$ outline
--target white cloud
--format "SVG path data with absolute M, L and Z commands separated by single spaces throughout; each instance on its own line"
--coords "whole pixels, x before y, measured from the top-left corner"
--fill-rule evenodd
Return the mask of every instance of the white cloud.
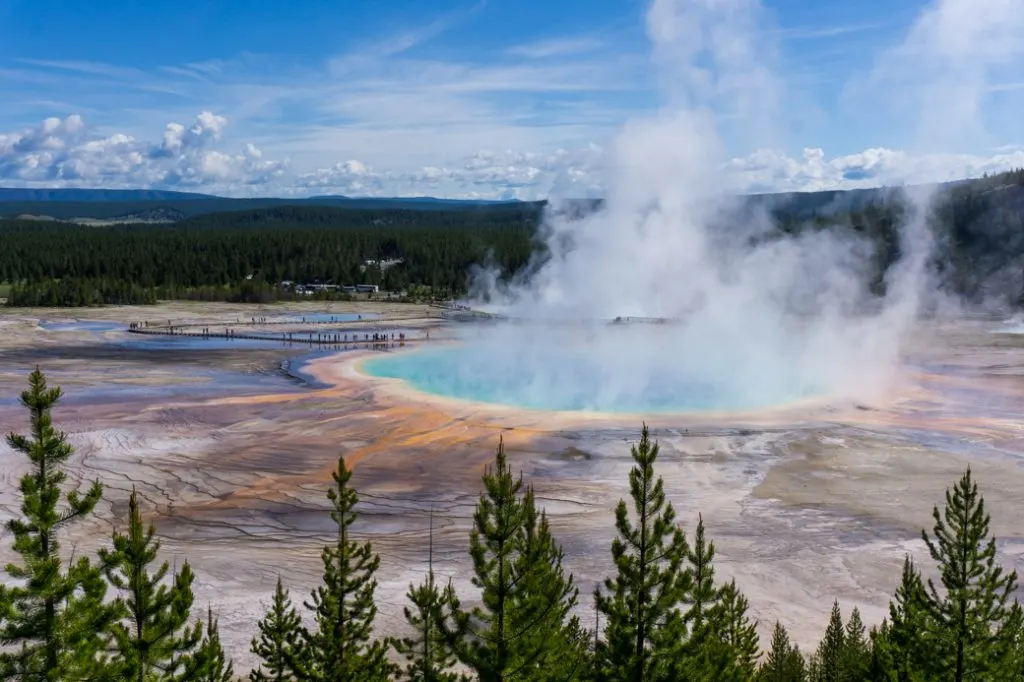
M 230 121 L 232 134 L 256 144 L 270 157 L 288 157 L 308 170 L 331 167 L 340 160 L 354 158 L 407 172 L 489 148 L 530 150 L 541 153 L 603 141 L 626 116 L 649 105 L 647 61 L 643 46 L 616 39 L 615 50 L 595 49 L 602 43 L 596 36 L 574 35 L 516 46 L 500 45 L 461 57 L 450 50 L 432 52 L 428 45 L 439 35 L 474 12 L 476 8 L 451 13 L 417 27 L 396 29 L 389 35 L 369 35 L 316 63 L 283 55 L 244 54 L 232 59 L 165 66 L 148 70 L 81 61 L 19 60 L 17 69 L 0 69 L 0 89 L 22 105 L 18 111 L 0 110 L 0 131 L 54 110 L 23 103 L 50 99 L 59 91 L 65 112 L 88 112 L 92 124 L 110 133 L 125 132 L 141 139 L 172 120 L 184 123 L 199 110 L 213 110 Z M 188 127 L 166 129 L 167 149 L 173 154 L 189 135 Z
M 1024 146 L 998 149 L 988 156 L 965 154 L 928 154 L 914 155 L 904 151 L 885 148 L 872 148 L 853 154 L 828 159 L 821 148 L 806 149 L 798 159 L 773 150 L 760 150 L 742 158 L 732 159 L 727 168 L 738 180 L 740 186 L 751 192 L 810 191 L 837 189 L 851 189 L 903 184 L 921 184 L 952 181 L 1024 167 Z
M 323 192 L 351 195 L 392 196 L 452 196 L 470 198 L 534 199 L 550 196 L 586 196 L 600 192 L 597 173 L 601 158 L 601 149 L 593 145 L 576 151 L 558 150 L 548 154 L 529 153 L 481 151 L 441 166 L 431 165 L 408 171 L 379 171 L 359 161 L 350 160 L 297 176 L 290 192 Z
M 323 193 L 368 196 L 378 196 L 385 192 L 389 174 L 378 173 L 359 160 L 347 160 L 326 168 L 320 168 L 310 173 L 302 174 L 296 178 L 294 191 L 300 189 L 316 194 Z
M 212 142 L 219 140 L 222 131 L 227 124 L 227 118 L 208 112 L 202 112 L 197 116 L 196 121 L 191 127 L 187 128 L 179 123 L 173 122 L 167 124 L 159 154 L 169 156 L 177 156 L 189 150 L 201 148 Z
M 427 196 L 522 199 L 599 196 L 602 192 L 606 151 L 596 144 L 542 151 L 510 149 L 454 153 L 421 166 L 381 165 L 355 157 L 327 165 L 293 169 L 289 160 L 269 158 L 256 144 L 227 140 L 230 127 L 226 117 L 202 111 L 189 126 L 171 121 L 152 142 L 123 133 L 99 134 L 78 115 L 47 119 L 34 127 L 0 135 L 0 184 L 12 186 L 148 188 L 185 189 L 237 196 L 264 195 L 301 196 L 338 193 L 353 196 Z M 890 184 L 940 182 L 1024 167 L 1024 146 L 1003 145 L 986 154 L 921 154 L 881 147 L 831 158 L 820 148 L 807 148 L 798 157 L 767 148 L 727 161 L 724 168 L 738 190 L 750 192 L 799 191 L 860 188 Z
M 827 103 L 794 87 L 793 72 L 777 79 L 781 43 L 832 43 L 842 53 L 857 39 L 859 53 L 876 50 L 881 18 L 869 12 L 862 21 L 839 25 L 780 27 L 751 0 L 655 0 L 647 24 L 649 43 L 619 26 L 583 26 L 570 33 L 460 54 L 449 46 L 432 50 L 436 38 L 477 11 L 482 3 L 382 35 L 369 34 L 314 63 L 283 55 L 253 54 L 148 69 L 80 60 L 14 60 L 15 69 L 0 63 L 0 89 L 12 103 L 0 110 L 0 138 L 0 180 L 9 184 L 52 183 L 180 186 L 229 193 L 316 193 L 523 196 L 596 193 L 601 185 L 601 156 L 588 145 L 606 146 L 623 122 L 650 114 L 667 103 L 656 94 L 657 63 L 669 97 L 711 102 L 728 154 L 743 156 L 727 165 L 740 170 L 741 187 L 807 188 L 887 181 L 900 170 L 939 177 L 989 167 L 983 150 L 1024 140 L 1015 138 L 1024 91 L 1020 84 L 1024 3 L 1019 0 L 931 0 L 899 45 L 881 54 L 862 86 L 880 99 L 834 112 Z M 870 119 L 861 145 L 905 149 L 907 153 L 869 150 L 840 159 L 748 151 L 762 145 L 792 149 L 786 129 L 816 135 L 802 144 L 849 149 L 856 110 Z M 988 138 L 960 136 L 976 113 L 993 102 L 1000 104 Z M 903 122 L 880 115 L 901 102 L 915 112 L 925 100 L 931 120 Z M 833 72 L 814 59 L 820 78 L 842 83 L 850 74 Z M 919 130 L 931 140 L 951 140 L 950 144 L 915 145 L 907 130 Z M 977 157 L 921 156 L 936 150 L 973 151 Z M 942 165 L 934 169 L 921 168 L 922 158 Z M 57 111 L 56 123 L 34 124 Z M 838 168 L 858 158 L 865 167 Z
M 284 174 L 287 163 L 263 160 L 261 151 L 252 144 L 245 145 L 240 152 L 232 154 L 210 147 L 219 140 L 228 120 L 209 112 L 201 112 L 189 127 L 175 122 L 168 123 L 160 143 L 141 141 L 130 135 L 119 133 L 106 136 L 91 133 L 80 116 L 72 115 L 64 119 L 50 118 L 33 128 L 0 135 L 0 182 L 10 185 L 35 186 L 115 187 L 187 187 L 232 193 L 246 193 L 245 188 L 259 187 L 263 191 Z

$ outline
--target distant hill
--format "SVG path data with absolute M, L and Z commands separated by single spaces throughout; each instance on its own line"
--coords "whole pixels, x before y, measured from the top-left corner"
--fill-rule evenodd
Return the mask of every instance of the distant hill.
M 438 204 L 446 207 L 459 206 L 489 205 L 522 203 L 517 200 L 456 199 L 431 197 L 427 196 L 419 197 L 399 197 L 375 199 L 371 198 L 355 198 L 342 195 L 318 195 L 301 200 L 302 202 L 320 205 L 325 202 L 330 205 L 339 202 L 354 202 L 359 203 L 381 201 L 406 206 L 410 204 L 423 205 Z
M 38 188 L 0 188 L 0 202 L 13 201 L 36 202 L 76 202 L 80 203 L 107 202 L 182 201 L 189 200 L 246 201 L 251 199 L 236 199 L 209 194 L 174 191 L 139 189 Z M 263 200 L 320 203 L 382 201 L 407 204 L 481 205 L 486 204 L 515 203 L 511 200 L 457 199 L 430 197 L 400 197 L 376 199 L 370 198 L 355 198 L 342 195 L 318 195 L 306 198 L 292 199 L 285 199 L 274 197 L 255 198 L 258 202 Z
M 197 194 L 143 190 L 52 190 L 0 189 L 0 218 L 12 218 L 22 216 L 70 221 L 81 219 L 132 221 L 154 214 L 160 214 L 164 220 L 178 220 L 215 213 L 277 208 L 287 206 L 316 206 L 361 209 L 455 210 L 487 206 L 514 205 L 522 202 L 444 199 L 430 197 L 388 198 L 354 198 L 342 196 L 321 196 L 306 198 L 228 198 Z
M 211 195 L 171 191 L 149 190 L 85 189 L 69 188 L 71 189 L 53 188 L 36 189 L 26 188 L 0 188 L 0 202 L 73 202 L 77 203 L 110 202 L 171 201 L 196 200 L 216 200 L 221 198 Z
M 547 201 L 534 202 L 450 199 L 430 197 L 358 198 L 341 195 L 324 195 L 305 198 L 228 198 L 204 194 L 151 190 L 35 189 L 0 188 L 0 218 L 50 219 L 88 223 L 97 221 L 136 222 L 175 222 L 203 215 L 296 206 L 313 206 L 358 209 L 452 210 L 507 205 L 538 207 L 545 206 Z M 885 188 L 861 190 L 760 194 L 747 197 L 747 207 L 765 207 L 777 215 L 792 219 L 803 219 L 829 212 L 839 213 L 857 209 L 886 197 L 892 190 Z M 559 203 L 556 209 L 559 213 L 578 216 L 597 209 L 603 204 L 602 200 L 567 200 Z
M 176 222 L 210 214 L 296 207 L 319 207 L 376 210 L 454 211 L 487 207 L 513 206 L 534 209 L 546 206 L 548 201 L 534 202 L 450 199 L 430 197 L 355 198 L 342 195 L 324 195 L 305 198 L 228 198 L 204 194 L 156 190 L 48 189 L 0 188 L 0 218 L 46 219 L 87 223 L 108 222 Z M 750 210 L 765 209 L 782 221 L 800 221 L 858 211 L 872 204 L 890 202 L 895 188 L 881 188 L 757 194 L 746 196 L 742 206 Z M 577 217 L 600 208 L 603 200 L 564 200 L 553 207 L 558 213 Z M 942 191 L 955 191 L 958 186 L 985 184 L 986 178 L 941 184 L 936 187 Z

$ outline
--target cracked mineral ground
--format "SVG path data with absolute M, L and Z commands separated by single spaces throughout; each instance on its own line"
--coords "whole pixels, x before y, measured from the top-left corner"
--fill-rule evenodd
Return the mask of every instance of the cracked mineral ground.
M 339 304 L 284 308 L 181 304 L 147 308 L 106 308 L 84 312 L 18 311 L 0 314 L 0 428 L 25 432 L 28 418 L 16 399 L 36 364 L 67 393 L 53 416 L 77 449 L 71 465 L 73 481 L 100 478 L 107 490 L 100 512 L 63 541 L 66 553 L 88 551 L 108 541 L 113 526 L 124 522 L 129 491 L 138 490 L 170 561 L 190 560 L 197 574 L 197 608 L 210 603 L 220 618 L 223 639 L 242 670 L 249 662 L 248 643 L 279 573 L 299 602 L 320 578 L 319 548 L 332 537 L 325 492 L 338 456 L 347 456 L 361 497 L 359 531 L 381 555 L 378 629 L 389 634 L 403 631 L 401 609 L 409 583 L 421 580 L 426 564 L 428 513 L 434 509 L 435 568 L 469 596 L 468 528 L 484 468 L 502 437 L 513 465 L 535 484 L 581 590 L 581 609 L 588 611 L 594 583 L 609 572 L 614 503 L 628 493 L 629 448 L 639 434 L 640 420 L 625 416 L 545 413 L 436 398 L 360 373 L 359 362 L 372 353 L 281 344 L 152 344 L 123 332 L 129 322 L 151 319 L 226 324 L 261 315 L 364 314 L 363 329 L 430 329 L 436 342 L 446 331 L 429 309 L 403 305 Z M 1024 404 L 1024 334 L 998 333 L 999 320 L 966 319 L 921 324 L 907 349 L 903 377 L 891 395 L 873 405 L 817 405 L 730 415 L 659 415 L 649 422 L 661 446 L 659 473 L 685 527 L 692 531 L 699 512 L 715 542 L 719 577 L 733 577 L 749 598 L 764 639 L 777 618 L 804 647 L 814 644 L 835 598 L 845 610 L 858 605 L 870 624 L 882 619 L 906 552 L 928 567 L 919 529 L 931 526 L 930 509 L 969 464 L 975 472 L 990 511 L 1004 565 L 1024 569 L 1024 545 L 1015 516 L 1024 504 L 1024 439 L 1019 415 Z M 17 481 L 25 465 L 5 445 L 0 452 L 0 509 L 6 518 L 17 511 Z M 9 535 L 3 535 L 0 560 L 11 556 Z

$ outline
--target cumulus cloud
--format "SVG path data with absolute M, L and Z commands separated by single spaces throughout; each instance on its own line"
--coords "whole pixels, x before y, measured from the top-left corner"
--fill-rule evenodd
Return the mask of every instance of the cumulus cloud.
M 722 142 L 721 159 L 738 191 L 807 190 L 948 179 L 1019 165 L 1017 147 L 1002 151 L 997 145 L 1024 142 L 1016 136 L 1024 93 L 1020 77 L 1024 64 L 1024 4 L 1018 0 L 928 0 L 894 47 L 879 49 L 892 32 L 873 30 L 904 21 L 867 12 L 863 22 L 844 26 L 777 26 L 774 13 L 754 0 L 654 1 L 646 17 L 647 39 L 593 27 L 513 45 L 499 44 L 464 52 L 425 49 L 460 13 L 392 34 L 371 35 L 315 62 L 248 54 L 229 59 L 147 69 L 84 61 L 17 60 L 17 68 L 0 68 L 0 84 L 11 102 L 0 117 L 0 150 L 0 183 L 182 187 L 228 194 L 280 194 L 419 195 L 530 199 L 548 196 L 585 196 L 603 193 L 605 150 L 624 121 L 668 109 L 699 106 L 713 112 L 715 133 Z M 791 43 L 829 48 L 794 63 Z M 833 111 L 831 100 L 836 83 L 855 100 Z M 853 51 L 870 61 L 861 77 L 844 56 Z M 218 102 L 214 111 L 178 110 L 187 102 Z M 795 141 L 812 148 L 802 153 L 787 136 L 799 129 L 816 137 Z M 83 114 L 90 125 L 76 115 L 34 123 L 54 111 Z M 869 148 L 851 154 L 851 143 Z
M 429 166 L 413 171 L 380 171 L 354 159 L 298 176 L 289 193 L 330 193 L 373 196 L 404 196 L 425 195 L 497 199 L 580 198 L 604 196 L 603 173 L 608 155 L 600 146 L 592 145 L 578 150 L 557 150 L 547 154 L 509 151 L 483 151 L 442 166 Z M 864 188 L 891 185 L 942 183 L 1024 167 L 1024 147 L 1003 147 L 986 156 L 966 154 L 911 154 L 905 151 L 879 147 L 830 159 L 821 148 L 807 148 L 797 157 L 772 149 L 761 149 L 743 157 L 728 159 L 722 170 L 737 193 L 795 192 Z
M 297 178 L 296 185 L 301 188 L 311 190 L 328 190 L 332 193 L 336 193 L 369 196 L 380 195 L 386 186 L 390 174 L 380 173 L 359 160 L 349 160 L 335 164 L 330 167 L 317 169 L 311 173 L 303 174 Z
M 220 139 L 221 132 L 227 124 L 227 118 L 208 112 L 203 112 L 198 115 L 195 123 L 189 128 L 175 122 L 168 123 L 163 136 L 163 142 L 160 148 L 154 151 L 155 155 L 176 156 L 190 149 L 197 149 Z
M 821 148 L 805 148 L 801 156 L 795 157 L 770 149 L 759 150 L 745 157 L 730 160 L 727 168 L 746 192 L 814 191 L 836 189 L 852 189 L 892 185 L 941 183 L 1024 167 L 1024 147 L 1008 147 L 993 151 L 989 156 L 966 154 L 911 154 L 905 151 L 879 147 L 829 159 Z
M 602 149 L 595 144 L 576 150 L 559 149 L 549 153 L 483 151 L 440 165 L 426 166 L 408 171 L 379 171 L 357 160 L 350 160 L 297 176 L 296 189 L 355 195 L 383 196 L 428 194 L 472 198 L 489 198 L 530 200 L 552 196 L 580 197 L 601 194 L 597 171 L 602 161 Z
M 168 122 L 161 136 L 149 142 L 124 133 L 100 134 L 78 115 L 46 119 L 34 127 L 0 135 L 0 183 L 11 186 L 92 187 L 186 189 L 241 196 L 262 195 L 303 196 L 329 194 L 356 196 L 430 196 L 489 199 L 577 198 L 603 196 L 608 151 L 597 144 L 539 152 L 526 150 L 485 150 L 452 158 L 439 158 L 435 164 L 409 168 L 382 168 L 364 159 L 349 158 L 329 166 L 293 170 L 288 160 L 269 159 L 256 145 L 228 140 L 229 119 L 211 112 L 201 112 L 190 125 Z M 1010 146 L 993 149 L 990 154 L 914 154 L 901 150 L 879 147 L 830 158 L 821 148 L 809 148 L 795 156 L 768 147 L 747 155 L 724 160 L 722 170 L 736 192 L 810 191 L 857 188 L 896 184 L 945 182 L 1024 166 L 1024 147 Z
M 24 130 L 18 133 L 0 134 L 0 177 L 10 177 L 41 176 L 45 179 L 54 178 L 51 160 L 62 155 L 80 140 L 84 129 L 84 124 L 81 116 L 73 115 L 62 120 L 54 117 L 48 118 L 34 128 Z
M 590 196 L 603 193 L 599 181 L 599 172 L 604 159 L 603 151 L 599 146 L 592 144 L 581 149 L 572 150 L 558 149 L 547 154 L 531 153 L 519 153 L 508 150 L 501 152 L 480 152 L 465 159 L 461 166 L 450 171 L 450 177 L 461 186 L 481 192 L 492 186 L 501 186 L 506 195 L 518 198 L 530 198 L 538 196 Z
M 245 145 L 240 152 L 230 153 L 214 147 L 228 123 L 227 118 L 203 111 L 189 127 L 176 122 L 168 122 L 160 142 L 146 142 L 122 133 L 104 136 L 89 130 L 81 116 L 71 115 L 64 119 L 48 118 L 37 127 L 0 135 L 0 179 L 4 184 L 28 186 L 187 188 L 198 188 L 235 193 L 256 186 L 265 191 L 284 174 L 287 163 L 264 159 L 261 151 L 252 144 Z

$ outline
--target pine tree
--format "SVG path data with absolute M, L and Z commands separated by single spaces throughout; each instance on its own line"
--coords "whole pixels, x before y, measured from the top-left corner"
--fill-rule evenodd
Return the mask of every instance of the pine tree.
M 887 620 L 883 620 L 878 626 L 872 627 L 869 633 L 869 644 L 870 648 L 868 670 L 865 679 L 874 682 L 900 682 L 901 678 L 897 675 L 893 647 L 891 639 L 891 629 Z
M 322 552 L 323 584 L 313 591 L 311 601 L 304 605 L 313 612 L 317 629 L 309 634 L 307 643 L 309 656 L 306 676 L 316 682 L 381 682 L 388 680 L 393 668 L 386 659 L 387 647 L 381 642 L 374 640 L 372 631 L 376 610 L 374 596 L 377 584 L 374 575 L 379 566 L 379 556 L 374 554 L 370 542 L 359 543 L 350 538 L 350 528 L 357 518 L 354 508 L 358 501 L 357 493 L 349 484 L 351 475 L 342 456 L 333 477 L 334 485 L 327 493 L 332 505 L 331 517 L 337 525 L 337 538 L 334 544 L 326 546 Z
M 671 668 L 672 679 L 684 679 L 717 681 L 726 676 L 731 663 L 729 652 L 715 631 L 718 622 L 716 609 L 722 591 L 715 584 L 713 561 L 715 553 L 714 542 L 707 541 L 702 516 L 698 514 L 698 521 L 693 541 L 687 549 L 686 558 L 689 572 L 692 577 L 691 589 L 686 593 L 683 602 L 686 606 L 682 620 L 685 629 L 680 632 L 680 652 Z
M 712 610 L 713 632 L 717 640 L 724 647 L 726 666 L 718 679 L 752 680 L 755 674 L 760 651 L 759 641 L 755 622 L 751 620 L 747 614 L 749 602 L 738 589 L 733 579 L 721 588 L 718 602 Z
M 635 465 L 629 473 L 630 489 L 637 525 L 631 524 L 626 501 L 620 501 L 616 509 L 616 525 L 618 536 L 613 540 L 611 551 L 617 570 L 616 577 L 604 580 L 604 590 L 595 591 L 596 606 L 606 619 L 605 638 L 598 648 L 597 656 L 601 679 L 626 682 L 652 682 L 672 679 L 671 665 L 678 660 L 679 644 L 684 638 L 686 629 L 680 609 L 681 602 L 691 590 L 692 576 L 683 564 L 689 552 L 683 530 L 677 525 L 673 506 L 665 500 L 663 480 L 655 477 L 654 466 L 659 450 L 657 442 L 652 445 L 646 423 L 642 429 L 640 442 L 630 449 Z
M 808 669 L 808 665 L 807 658 L 801 650 L 798 645 L 794 644 L 792 650 L 789 669 L 791 672 L 793 680 L 801 682 L 811 679 Z
M 451 671 L 456 659 L 438 623 L 452 594 L 451 582 L 443 591 L 437 584 L 433 567 L 433 514 L 431 510 L 429 533 L 428 568 L 426 580 L 417 587 L 410 584 L 407 596 L 412 605 L 403 608 L 405 619 L 416 635 L 392 641 L 394 649 L 408 661 L 404 671 L 405 678 L 411 682 L 456 682 L 461 679 L 466 679 Z
M 924 597 L 929 661 L 933 664 L 933 673 L 955 682 L 970 679 L 1005 677 L 1005 668 L 1014 657 L 1017 610 L 1008 601 L 1016 586 L 1016 572 L 1005 573 L 996 563 L 996 542 L 989 535 L 989 518 L 969 468 L 953 489 L 946 492 L 944 513 L 934 507 L 934 538 L 921 531 L 931 556 L 938 564 L 943 589 L 941 593 L 932 580 L 928 580 Z
M 513 477 L 504 452 L 503 442 L 499 442 L 495 464 L 484 472 L 483 481 L 485 489 L 476 506 L 470 537 L 470 553 L 474 571 L 473 585 L 481 591 L 482 606 L 469 611 L 462 610 L 460 601 L 456 596 L 447 610 L 451 614 L 440 622 L 446 637 L 455 650 L 460 661 L 473 670 L 482 682 L 514 680 L 523 668 L 532 668 L 532 660 L 520 660 L 517 649 L 519 633 L 514 630 L 512 619 L 518 595 L 525 587 L 515 576 L 515 565 L 525 513 L 520 497 L 522 477 Z
M 218 621 L 213 616 L 212 606 L 208 606 L 206 626 L 206 632 L 195 658 L 200 662 L 198 674 L 193 678 L 197 682 L 232 682 L 234 678 L 233 663 L 227 657 L 220 642 Z
M 300 616 L 292 604 L 289 593 L 278 576 L 272 603 L 264 618 L 258 623 L 259 637 L 252 640 L 250 650 L 260 661 L 260 665 L 249 673 L 250 682 L 298 682 L 302 668 L 303 644 L 305 635 Z
M 880 627 L 873 640 L 873 659 L 876 670 L 883 671 L 896 682 L 914 682 L 925 679 L 927 653 L 925 636 L 926 630 L 925 591 L 920 575 L 908 554 L 902 568 L 901 581 L 889 606 L 889 619 Z
M 820 644 L 815 656 L 815 676 L 811 677 L 812 682 L 842 682 L 842 660 L 845 644 L 845 629 L 838 601 L 835 600 L 824 637 Z
M 866 637 L 866 629 L 863 623 L 858 609 L 854 607 L 845 629 L 843 647 L 840 657 L 840 679 L 844 682 L 862 682 L 867 676 L 871 658 L 869 643 Z
M 688 605 L 682 619 L 689 629 L 691 643 L 698 647 L 711 635 L 711 625 L 709 615 L 714 608 L 719 598 L 719 590 L 715 584 L 713 561 L 715 554 L 714 542 L 706 540 L 702 515 L 698 515 L 698 521 L 693 540 L 688 549 L 686 556 L 692 578 L 692 586 L 683 602 Z
M 6 527 L 14 536 L 13 550 L 21 557 L 21 563 L 9 563 L 4 570 L 17 583 L 0 588 L 0 677 L 27 680 L 56 680 L 101 679 L 109 673 L 101 652 L 105 645 L 103 636 L 117 612 L 104 601 L 106 586 L 99 569 L 83 557 L 71 562 L 65 571 L 62 567 L 58 535 L 92 512 L 103 493 L 98 480 L 83 495 L 74 490 L 65 493 L 61 488 L 66 479 L 63 467 L 73 451 L 64 433 L 55 430 L 50 412 L 63 395 L 60 387 L 50 388 L 38 367 L 29 377 L 29 389 L 21 394 L 21 403 L 30 412 L 31 436 L 9 433 L 7 445 L 28 457 L 33 468 L 20 481 L 22 517 L 9 520 Z
M 110 626 L 120 675 L 123 679 L 139 682 L 155 679 L 173 680 L 186 668 L 202 637 L 201 625 L 189 626 L 193 601 L 192 585 L 194 576 L 188 563 L 172 576 L 170 586 L 166 582 L 170 566 L 166 561 L 151 573 L 150 566 L 157 560 L 160 544 L 154 537 L 154 525 L 144 526 L 134 489 L 129 500 L 128 532 L 121 534 L 114 532 L 111 549 L 101 548 L 100 556 L 106 580 L 121 593 L 116 600 L 121 618 Z
M 482 682 L 504 682 L 514 680 L 576 680 L 582 673 L 586 639 L 575 618 L 568 616 L 577 598 L 572 576 L 566 576 L 561 565 L 562 553 L 551 535 L 546 516 L 537 510 L 532 489 L 523 490 L 522 476 L 513 477 L 500 441 L 494 466 L 487 469 L 483 478 L 485 490 L 478 501 L 470 537 L 470 551 L 474 574 L 473 583 L 481 592 L 482 606 L 466 611 L 453 591 L 439 625 L 460 661 L 473 670 Z
M 588 641 L 589 635 L 572 612 L 578 603 L 578 592 L 571 574 L 567 575 L 562 565 L 564 553 L 553 537 L 545 511 L 537 512 L 534 489 L 529 486 L 523 499 L 524 521 L 521 537 L 521 548 L 516 571 L 526 588 L 514 612 L 515 627 L 523 633 L 522 642 L 530 642 L 530 648 L 538 652 L 535 658 L 534 671 L 530 679 L 539 682 L 567 682 L 582 679 L 589 661 Z
M 1015 602 L 1012 607 L 1012 612 L 1008 623 L 1004 628 L 1004 632 L 1008 639 L 1013 642 L 1010 654 L 1004 664 L 1000 666 L 1002 675 L 1007 679 L 1024 680 L 1024 613 L 1019 603 Z
M 788 633 L 778 620 L 774 627 L 771 645 L 759 670 L 756 677 L 757 682 L 803 682 L 807 679 L 804 660 L 798 648 L 791 644 Z
M 820 644 L 819 649 L 813 652 L 807 659 L 806 678 L 809 682 L 819 682 L 823 679 L 822 664 L 820 653 Z

